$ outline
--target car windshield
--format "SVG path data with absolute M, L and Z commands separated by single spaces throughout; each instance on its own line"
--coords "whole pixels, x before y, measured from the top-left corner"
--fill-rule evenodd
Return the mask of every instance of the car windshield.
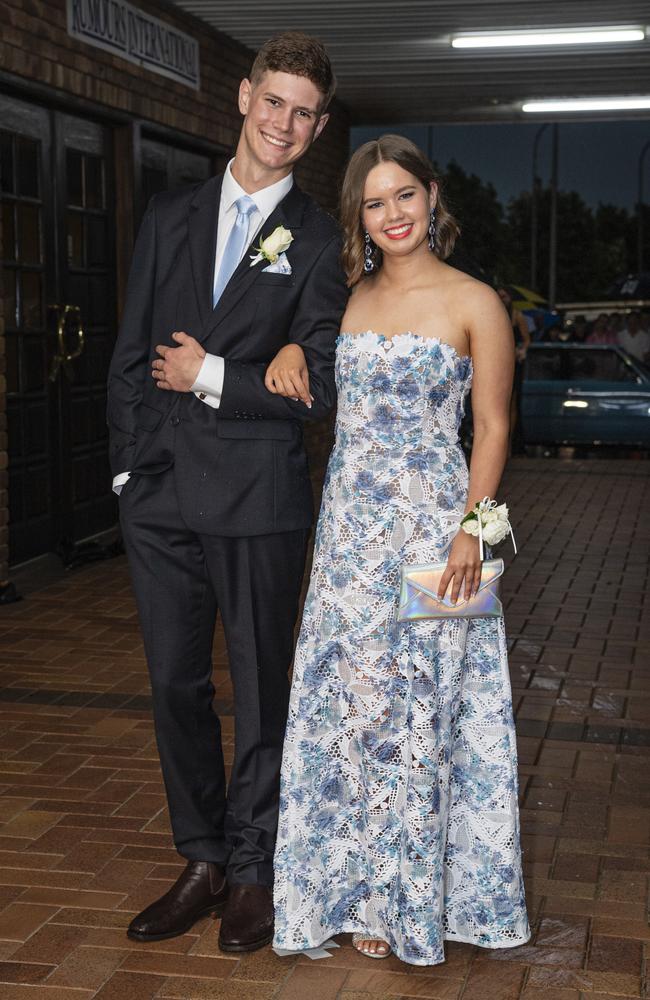
M 558 347 L 557 349 L 549 348 L 532 349 L 528 355 L 527 378 L 534 381 L 543 380 L 626 382 L 637 382 L 637 373 L 632 364 L 628 363 L 621 354 L 613 348 L 604 348 L 592 349 L 586 348 Z

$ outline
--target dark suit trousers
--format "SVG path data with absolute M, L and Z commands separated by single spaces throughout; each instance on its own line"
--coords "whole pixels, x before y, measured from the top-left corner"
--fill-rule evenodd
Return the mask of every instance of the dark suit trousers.
M 272 862 L 277 824 L 280 767 L 289 696 L 288 676 L 308 537 L 306 530 L 246 537 L 200 535 L 186 528 L 179 512 L 173 469 L 156 475 L 134 475 L 124 487 L 119 500 L 122 528 L 138 605 L 152 687 L 155 728 L 176 848 L 187 859 L 209 861 L 227 866 L 230 882 L 272 885 Z M 230 783 L 226 789 L 220 722 L 213 708 L 212 649 L 217 609 L 223 622 L 234 692 L 235 752 Z

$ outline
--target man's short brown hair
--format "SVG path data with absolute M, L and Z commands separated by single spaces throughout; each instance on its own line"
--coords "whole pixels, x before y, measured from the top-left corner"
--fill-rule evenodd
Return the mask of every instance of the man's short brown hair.
M 252 83 L 256 84 L 265 72 L 281 72 L 309 79 L 317 88 L 323 96 L 323 103 L 320 111 L 324 112 L 332 98 L 336 87 L 336 82 L 330 61 L 325 48 L 319 40 L 301 32 L 294 31 L 282 33 L 268 40 L 259 50 L 252 66 L 249 77 Z

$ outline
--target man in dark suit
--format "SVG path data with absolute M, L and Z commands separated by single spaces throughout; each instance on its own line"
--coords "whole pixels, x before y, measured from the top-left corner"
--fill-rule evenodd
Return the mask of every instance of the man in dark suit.
M 151 677 L 156 734 L 176 848 L 189 863 L 171 890 L 131 921 L 129 936 L 146 942 L 185 933 L 202 915 L 223 913 L 219 945 L 226 951 L 249 951 L 269 943 L 273 934 L 272 861 L 277 821 L 281 753 L 288 706 L 288 669 L 312 511 L 312 496 L 302 438 L 302 421 L 324 417 L 335 401 L 333 349 L 348 295 L 339 261 L 339 234 L 335 222 L 293 183 L 292 168 L 324 128 L 335 81 L 324 48 L 312 38 L 293 32 L 265 43 L 240 91 L 239 106 L 244 118 L 236 154 L 223 175 L 193 188 L 156 196 L 150 204 L 136 243 L 124 315 L 108 379 L 112 469 Z M 231 778 L 226 790 L 220 723 L 212 707 L 211 654 L 217 608 L 225 631 L 235 702 L 235 750 Z M 268 364 L 281 348 L 299 344 L 307 359 L 311 400 L 298 381 L 295 401 L 269 392 L 263 383 Z

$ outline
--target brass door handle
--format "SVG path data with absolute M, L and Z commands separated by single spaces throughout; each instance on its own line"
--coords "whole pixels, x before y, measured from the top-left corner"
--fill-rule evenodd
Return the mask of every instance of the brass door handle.
M 49 378 L 53 383 L 58 376 L 60 369 L 63 367 L 71 381 L 74 376 L 73 368 L 70 363 L 82 354 L 85 344 L 85 336 L 82 324 L 81 307 L 71 304 L 60 305 L 54 304 L 50 308 L 57 311 L 58 316 L 57 325 L 57 354 L 53 357 Z M 76 318 L 76 329 L 77 341 L 73 350 L 69 352 L 66 340 L 66 327 L 67 319 L 72 313 Z

